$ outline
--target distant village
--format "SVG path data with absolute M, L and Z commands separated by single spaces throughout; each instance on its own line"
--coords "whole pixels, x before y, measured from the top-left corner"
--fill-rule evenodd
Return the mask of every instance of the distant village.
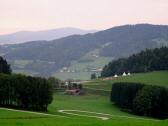
M 86 68 L 81 71 L 80 71 L 76 69 L 70 69 L 67 67 L 66 66 L 60 69 L 59 72 L 62 73 L 72 73 L 85 72 L 90 72 L 100 74 L 102 72 L 102 68 L 101 67 L 97 67 L 91 66 L 88 65 Z M 92 55 L 91 53 L 91 57 L 94 58 L 99 58 L 99 55 L 93 53 Z
M 64 67 L 58 71 L 61 73 L 76 73 L 81 71 L 78 70 L 74 70 L 76 69 L 72 70 L 67 68 L 69 67 Z M 101 72 L 102 70 L 102 68 L 98 68 L 92 67 L 94 68 L 88 67 L 81 72 L 84 72 Z

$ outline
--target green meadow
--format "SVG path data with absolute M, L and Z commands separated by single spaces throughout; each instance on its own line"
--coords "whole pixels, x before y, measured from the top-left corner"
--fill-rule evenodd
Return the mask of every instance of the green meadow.
M 64 94 L 64 92 L 55 91 L 52 104 L 49 105 L 47 114 L 50 115 L 45 115 L 37 113 L 33 113 L 14 111 L 0 109 L 0 126 L 168 126 L 168 120 L 159 120 L 146 117 L 136 116 L 130 113 L 121 111 L 120 108 L 116 107 L 113 103 L 111 103 L 108 96 L 104 96 L 100 94 L 95 94 L 87 93 L 82 96 L 72 96 Z M 105 81 L 101 80 L 97 80 L 86 83 L 85 86 L 98 89 L 103 89 L 110 90 L 112 83 L 117 82 L 125 81 L 132 82 L 143 82 L 143 83 L 167 86 L 168 82 L 168 72 L 161 71 L 159 72 L 154 72 L 142 74 L 137 74 L 126 77 L 122 77 L 115 80 Z M 74 115 L 62 113 L 58 112 L 58 110 L 76 110 L 92 112 L 97 112 L 92 114 L 86 112 L 86 113 L 75 111 L 77 112 L 70 112 L 79 115 Z M 93 117 L 86 117 L 88 116 L 104 116 L 109 118 L 107 120 L 103 120 L 99 118 Z M 108 115 L 101 115 L 95 113 L 102 113 Z M 81 115 L 87 115 L 85 116 L 79 116 Z
M 113 83 L 118 82 L 137 82 L 153 85 L 157 85 L 164 86 L 168 87 L 168 71 L 153 71 L 155 72 L 142 73 L 132 74 L 129 76 L 124 76 L 126 77 L 120 76 L 117 78 L 115 78 L 111 80 L 105 80 L 99 79 L 91 81 L 85 84 L 85 87 L 94 88 L 96 89 L 111 90 L 111 87 Z

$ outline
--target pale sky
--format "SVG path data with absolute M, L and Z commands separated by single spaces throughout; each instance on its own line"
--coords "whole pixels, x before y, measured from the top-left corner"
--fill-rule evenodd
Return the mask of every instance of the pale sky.
M 51 29 L 63 27 L 75 27 L 85 29 L 98 29 L 96 30 L 106 29 L 115 26 L 127 24 L 147 23 L 158 24 L 163 24 L 168 25 L 168 0 L 0 0 L 0 34 L 4 34 L 22 30 L 38 30 Z

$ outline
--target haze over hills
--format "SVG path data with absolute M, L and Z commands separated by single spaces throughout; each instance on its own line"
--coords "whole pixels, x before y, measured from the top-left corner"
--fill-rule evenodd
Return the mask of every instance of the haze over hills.
M 77 28 L 68 27 L 66 28 L 61 28 L 49 30 L 37 31 L 21 31 L 10 34 L 2 35 L 0 35 L 0 42 L 1 46 L 3 44 L 11 44 L 22 43 L 30 41 L 45 40 L 51 40 L 60 38 L 76 34 L 83 35 L 89 33 L 93 33 L 97 31 L 95 30 L 85 30 Z
M 130 56 L 131 54 L 139 52 L 148 48 L 152 48 L 164 46 L 168 46 L 168 26 L 164 25 L 136 24 L 138 25 L 127 25 L 115 27 L 102 31 L 94 33 L 83 35 L 74 35 L 63 38 L 50 41 L 36 41 L 27 43 L 5 46 L 0 46 L 0 54 L 9 60 L 12 65 L 13 70 L 19 70 L 19 72 L 29 71 L 33 74 L 47 76 L 52 74 L 61 70 L 65 67 L 70 67 L 70 69 L 65 72 L 74 72 L 70 74 L 79 74 L 79 72 L 88 72 L 90 73 L 101 68 L 111 60 L 117 58 Z M 99 63 L 99 66 L 94 64 Z M 78 68 L 84 68 L 79 70 Z

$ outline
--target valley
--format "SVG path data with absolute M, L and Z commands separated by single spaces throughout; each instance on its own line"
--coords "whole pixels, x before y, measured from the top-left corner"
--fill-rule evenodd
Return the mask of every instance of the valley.
M 48 126 L 57 125 L 69 126 L 70 125 L 90 126 L 94 125 L 109 126 L 117 125 L 122 126 L 122 125 L 129 126 L 139 126 L 143 125 L 154 126 L 165 126 L 168 124 L 168 120 L 159 120 L 130 114 L 127 112 L 122 111 L 117 107 L 109 101 L 109 97 L 100 94 L 88 93 L 86 95 L 82 96 L 71 96 L 67 95 L 62 92 L 55 91 L 54 95 L 54 99 L 51 105 L 49 106 L 47 114 L 51 114 L 51 117 L 50 115 L 31 114 L 26 112 L 13 111 L 2 109 L 0 109 L 0 125 L 13 126 L 23 125 L 24 126 L 35 125 L 39 125 L 43 126 L 48 125 Z M 142 77 L 143 78 L 143 82 L 149 83 L 150 84 L 154 82 L 154 80 L 149 80 L 149 76 L 154 79 L 159 81 L 156 82 L 159 83 L 164 83 L 166 87 L 168 83 L 167 78 L 164 80 L 162 80 L 161 76 L 167 76 L 167 72 L 165 72 L 159 71 L 161 72 L 156 72 L 143 74 L 131 75 L 129 79 L 122 77 L 117 79 L 118 82 L 125 80 L 140 82 Z M 91 88 L 94 83 L 95 83 L 99 85 L 99 87 L 93 87 L 96 89 L 104 89 L 110 90 L 111 88 L 111 84 L 116 81 L 116 80 L 106 81 L 96 80 L 92 82 L 88 82 L 84 84 L 84 87 L 90 85 Z M 90 113 L 84 112 L 86 113 L 75 111 L 77 112 L 70 112 L 72 113 L 82 115 L 80 116 L 64 113 L 60 113 L 59 110 L 73 110 L 86 111 L 93 112 L 92 114 Z M 94 117 L 95 116 L 104 116 L 110 118 L 106 120 L 102 120 L 98 118 Z M 83 115 L 88 115 L 88 117 L 86 116 L 82 116 Z M 101 114 L 95 114 L 97 113 L 103 113 Z M 52 115 L 56 115 L 55 117 L 53 116 Z M 104 85 L 108 85 L 107 89 L 107 86 Z
M 0 97 L 0 126 L 168 126 L 168 15 L 165 13 L 168 12 L 168 0 L 0 0 Z
M 0 46 L 0 54 L 7 59 L 10 64 L 14 72 L 18 73 L 19 72 L 32 75 L 48 77 L 49 76 L 54 76 L 64 80 L 71 78 L 76 79 L 86 80 L 90 79 L 90 74 L 97 71 L 100 71 L 105 64 L 112 60 L 120 58 L 127 57 L 131 55 L 146 49 L 147 48 L 149 49 L 157 47 L 167 46 L 168 40 L 168 27 L 164 25 L 136 24 L 138 25 L 127 25 L 119 26 L 93 33 L 82 35 L 73 35 L 62 38 L 49 41 L 40 41 L 28 42 L 20 44 L 8 45 Z

